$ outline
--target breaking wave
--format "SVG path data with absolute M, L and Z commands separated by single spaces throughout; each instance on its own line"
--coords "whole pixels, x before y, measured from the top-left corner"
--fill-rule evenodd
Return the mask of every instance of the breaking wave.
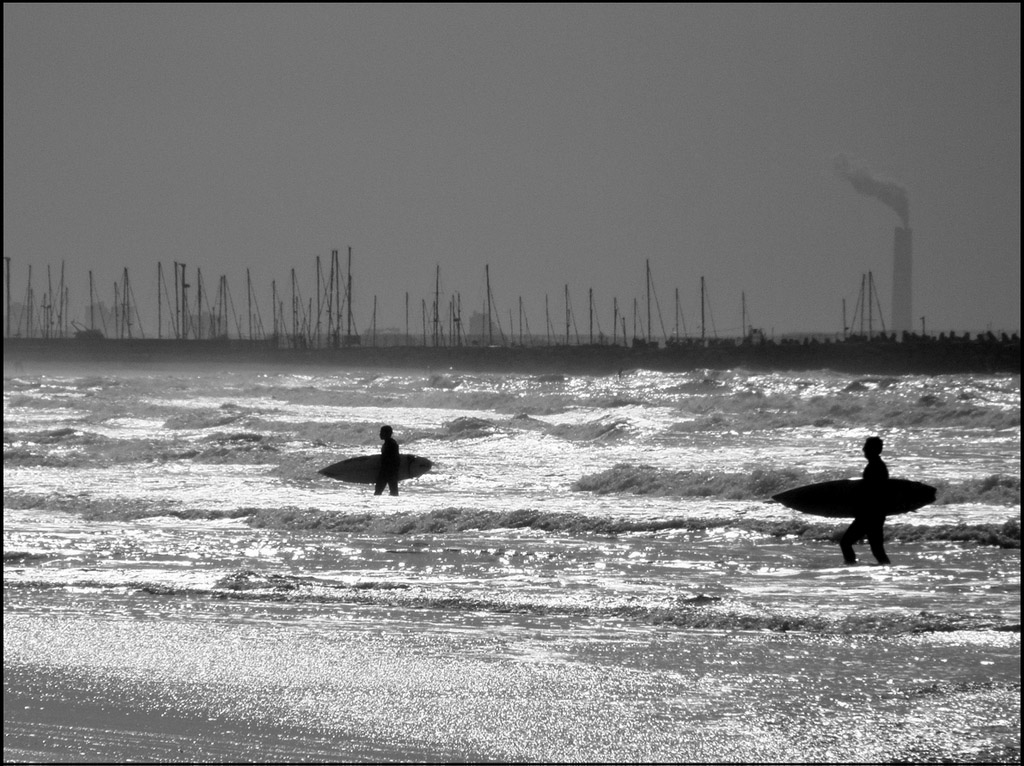
M 128 588 L 159 597 L 203 597 L 245 601 L 386 606 L 392 608 L 498 615 L 566 616 L 578 621 L 616 621 L 667 628 L 735 631 L 800 632 L 827 635 L 854 635 L 889 636 L 935 632 L 976 631 L 1020 632 L 1020 625 L 974 614 L 940 614 L 909 609 L 884 608 L 831 615 L 781 607 L 770 607 L 740 598 L 688 593 L 666 598 L 659 596 L 653 600 L 633 597 L 606 597 L 600 600 L 564 602 L 520 591 L 456 591 L 412 580 L 378 579 L 337 580 L 328 578 L 240 569 L 230 572 L 209 585 L 147 582 L 143 577 L 130 582 L 76 577 L 72 587 L 102 590 Z M 67 580 L 41 578 L 5 583 L 5 587 L 22 587 L 60 589 L 69 587 Z
M 683 515 L 638 519 L 530 509 L 499 511 L 454 507 L 423 512 L 373 513 L 342 513 L 314 508 L 287 507 L 274 509 L 243 507 L 227 510 L 186 508 L 171 500 L 143 505 L 126 499 L 95 500 L 74 496 L 17 495 L 5 495 L 4 502 L 7 509 L 32 508 L 76 514 L 93 521 L 121 521 L 165 517 L 187 520 L 238 519 L 255 528 L 319 531 L 337 535 L 375 535 L 386 536 L 453 535 L 471 531 L 522 529 L 577 537 L 635 535 L 674 533 L 698 534 L 725 529 L 739 530 L 757 536 L 838 542 L 845 528 L 843 521 L 829 523 L 804 515 L 776 520 L 733 515 L 708 518 Z M 891 520 L 885 526 L 886 539 L 919 542 L 952 542 L 1020 549 L 1020 516 L 998 523 L 919 525 Z
M 601 495 L 623 494 L 674 497 L 711 497 L 732 500 L 763 500 L 792 487 L 848 477 L 840 472 L 813 473 L 801 470 L 756 470 L 746 473 L 726 473 L 702 471 L 671 471 L 650 466 L 623 463 L 601 472 L 583 476 L 571 485 L 573 490 Z M 992 505 L 1019 506 L 1021 502 L 1020 477 L 992 475 L 984 478 L 957 483 L 935 481 L 938 505 L 977 503 Z

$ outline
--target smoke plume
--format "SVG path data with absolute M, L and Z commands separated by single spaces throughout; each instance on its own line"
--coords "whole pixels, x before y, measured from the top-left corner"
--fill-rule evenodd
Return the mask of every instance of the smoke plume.
M 909 228 L 909 199 L 907 190 L 899 184 L 893 181 L 876 177 L 866 166 L 859 164 L 855 165 L 846 157 L 841 155 L 835 159 L 834 166 L 837 174 L 848 180 L 859 193 L 879 199 L 897 213 L 902 221 L 904 228 Z

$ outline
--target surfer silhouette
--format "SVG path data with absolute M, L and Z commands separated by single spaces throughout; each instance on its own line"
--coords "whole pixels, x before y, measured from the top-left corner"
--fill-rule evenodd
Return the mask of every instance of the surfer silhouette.
M 884 484 L 889 478 L 888 468 L 881 457 L 884 442 L 878 437 L 869 437 L 862 448 L 868 463 L 863 472 L 863 478 L 865 493 L 865 506 L 855 517 L 853 521 L 840 540 L 840 546 L 846 563 L 851 564 L 856 563 L 856 556 L 852 546 L 867 535 L 872 553 L 879 564 L 888 565 L 890 561 L 884 549 L 883 528 L 886 516 L 884 508 L 880 507 L 884 490 Z
M 381 452 L 381 465 L 375 487 L 374 495 L 381 495 L 385 486 L 389 487 L 390 495 L 398 496 L 398 476 L 400 463 L 399 454 L 399 446 L 396 440 L 392 437 L 393 429 L 388 424 L 381 427 L 379 436 L 383 441 Z

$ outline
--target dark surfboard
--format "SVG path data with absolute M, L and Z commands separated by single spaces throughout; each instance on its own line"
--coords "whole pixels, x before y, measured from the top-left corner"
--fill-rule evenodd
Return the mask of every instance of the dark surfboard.
M 340 461 L 319 470 L 319 474 L 338 480 L 353 483 L 374 484 L 377 480 L 380 470 L 381 454 L 374 454 L 355 457 Z M 400 454 L 398 480 L 404 480 L 418 477 L 430 471 L 432 467 L 432 462 L 425 458 L 409 454 Z
M 886 515 L 896 515 L 914 511 L 936 500 L 936 488 L 919 482 L 900 479 L 889 479 L 871 487 L 866 487 L 863 479 L 831 481 L 799 487 L 774 495 L 772 499 L 792 509 L 806 513 L 830 517 L 853 517 L 860 513 L 873 510 Z

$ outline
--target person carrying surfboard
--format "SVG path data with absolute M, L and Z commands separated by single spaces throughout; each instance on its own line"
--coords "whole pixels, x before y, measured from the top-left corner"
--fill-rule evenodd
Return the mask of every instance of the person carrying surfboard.
M 399 446 L 396 440 L 392 437 L 393 431 L 392 426 L 385 425 L 380 428 L 380 437 L 383 441 L 381 452 L 381 465 L 375 487 L 374 495 L 381 495 L 386 484 L 389 488 L 391 496 L 398 496 L 398 480 L 400 463 Z
M 855 517 L 853 521 L 840 540 L 840 546 L 846 563 L 851 564 L 856 563 L 856 556 L 853 549 L 853 544 L 867 536 L 872 552 L 879 564 L 888 565 L 890 561 L 883 547 L 884 538 L 883 529 L 886 516 L 885 508 L 879 506 L 883 503 L 884 487 L 889 478 L 888 468 L 881 458 L 883 443 L 882 439 L 876 436 L 867 438 L 863 447 L 863 451 L 868 463 L 863 472 L 866 500 L 865 506 Z

